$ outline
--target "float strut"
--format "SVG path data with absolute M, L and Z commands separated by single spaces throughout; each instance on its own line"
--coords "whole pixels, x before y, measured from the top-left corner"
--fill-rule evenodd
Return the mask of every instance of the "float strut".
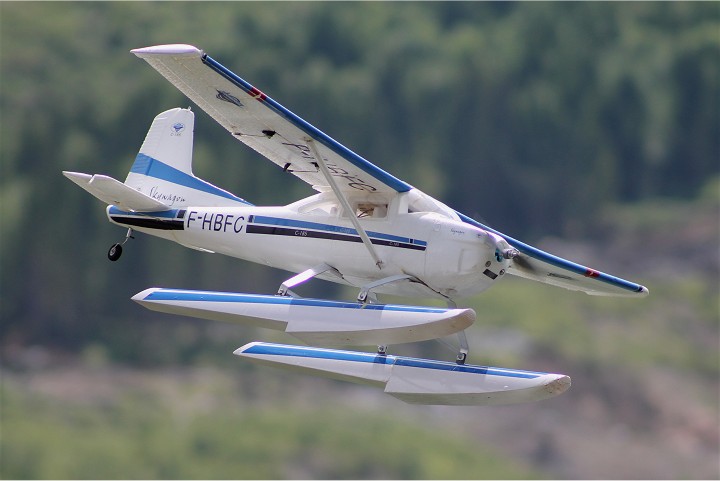
M 358 302 L 364 303 L 367 302 L 368 298 L 372 293 L 370 291 L 375 288 L 383 285 L 403 280 L 418 281 L 415 277 L 405 274 L 400 274 L 398 275 L 390 276 L 367 284 L 362 287 L 359 294 L 357 298 Z
M 463 331 L 458 332 L 458 336 L 460 347 L 459 353 L 456 358 L 456 363 L 460 365 L 465 364 L 469 351 L 469 347 L 464 329 Z
M 282 283 L 276 295 L 285 296 L 300 297 L 293 293 L 290 289 L 328 271 L 333 271 L 334 274 L 341 278 L 343 278 L 339 271 L 324 263 L 321 263 L 294 276 Z

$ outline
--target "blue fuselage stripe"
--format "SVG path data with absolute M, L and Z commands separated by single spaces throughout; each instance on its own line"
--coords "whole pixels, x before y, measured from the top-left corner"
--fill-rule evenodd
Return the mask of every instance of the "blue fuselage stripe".
M 425 369 L 505 377 L 533 379 L 547 374 L 545 373 L 533 372 L 473 365 L 460 365 L 454 362 L 434 361 L 407 357 L 358 352 L 296 346 L 266 343 L 257 343 L 243 352 L 247 354 L 299 357 L 344 361 L 393 365 Z
M 334 225 L 280 218 L 261 216 L 253 216 L 253 223 L 269 225 L 285 226 L 303 229 L 310 229 L 336 233 L 358 236 L 358 232 L 352 228 Z M 425 241 L 382 233 L 370 231 L 366 231 L 369 237 L 379 239 L 421 246 L 425 246 L 428 244 Z
M 162 211 L 143 212 L 139 212 L 125 211 L 121 209 L 114 205 L 109 207 L 109 213 L 112 215 L 135 216 L 136 217 L 148 217 L 170 219 L 174 219 L 178 217 L 178 213 L 184 209 L 174 209 Z
M 449 309 L 418 306 L 374 304 L 369 304 L 305 298 L 295 298 L 283 296 L 256 295 L 250 294 L 166 289 L 161 289 L 151 293 L 143 300 L 152 301 L 215 302 L 246 303 L 283 305 L 346 309 L 378 310 L 420 313 L 444 313 Z
M 111 220 L 120 224 L 132 227 L 159 230 L 173 230 L 175 231 L 184 230 L 184 222 L 183 218 L 185 211 L 184 209 L 177 209 L 162 211 L 138 212 L 130 212 L 121 210 L 116 205 L 110 205 L 107 211 Z

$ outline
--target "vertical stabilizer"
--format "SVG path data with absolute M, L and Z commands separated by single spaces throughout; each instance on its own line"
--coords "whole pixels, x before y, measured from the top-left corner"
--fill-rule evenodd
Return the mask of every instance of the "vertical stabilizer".
M 194 113 L 189 109 L 176 108 L 161 113 L 156 116 L 150 128 L 124 183 L 129 187 L 173 208 L 191 205 L 204 206 L 228 206 L 248 203 L 244 200 L 230 193 L 194 176 L 192 169 L 192 160 L 194 125 Z
M 192 153 L 193 147 L 194 113 L 188 109 L 176 108 L 161 113 L 156 116 L 149 130 L 132 167 L 124 183 L 131 187 L 142 187 L 145 182 L 144 177 L 148 175 L 153 162 L 156 161 L 192 176 Z
M 192 160 L 194 125 L 194 113 L 189 109 L 176 108 L 164 112 L 156 116 L 148 132 L 139 152 L 138 158 L 145 156 L 154 159 L 192 176 Z

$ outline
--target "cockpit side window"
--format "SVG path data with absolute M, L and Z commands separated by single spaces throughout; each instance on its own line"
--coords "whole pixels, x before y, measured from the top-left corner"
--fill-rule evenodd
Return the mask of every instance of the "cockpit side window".
M 439 214 L 448 218 L 456 220 L 459 220 L 457 213 L 446 205 L 427 195 L 416 189 L 413 189 L 407 193 L 407 199 L 408 213 L 420 213 L 429 212 Z
M 305 214 L 336 217 L 340 207 L 337 202 L 331 201 L 323 201 L 321 202 L 313 202 L 300 207 L 298 210 L 299 213 Z
M 355 210 L 355 214 L 357 218 L 383 218 L 387 217 L 387 210 L 388 212 L 387 204 L 383 204 L 363 203 L 362 202 L 357 204 Z

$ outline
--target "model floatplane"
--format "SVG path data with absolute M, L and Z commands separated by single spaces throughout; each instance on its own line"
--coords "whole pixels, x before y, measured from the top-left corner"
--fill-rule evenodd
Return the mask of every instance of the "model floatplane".
M 464 332 L 476 319 L 475 311 L 456 307 L 455 300 L 480 293 L 510 274 L 594 295 L 647 296 L 647 288 L 548 254 L 471 219 L 370 163 L 299 117 L 195 47 L 187 45 L 165 45 L 132 50 L 229 131 L 231 135 L 314 188 L 319 193 L 283 207 L 259 207 L 192 175 L 194 113 L 189 109 L 176 108 L 157 115 L 124 183 L 107 176 L 64 172 L 68 178 L 104 202 L 111 222 L 129 228 L 125 242 L 137 231 L 161 237 L 201 251 L 219 253 L 298 273 L 281 284 L 277 295 L 267 295 L 150 288 L 132 298 L 143 306 L 156 311 L 282 330 L 315 347 L 252 342 L 234 351 L 247 360 L 385 388 L 386 393 L 408 402 L 431 404 L 495 404 L 533 401 L 557 395 L 570 388 L 569 376 L 465 364 L 468 348 Z M 447 362 L 394 356 L 386 352 L 386 345 L 435 339 L 457 334 L 460 348 L 456 360 Z M 291 289 L 314 278 L 358 287 L 359 295 L 353 302 L 300 298 Z M 381 304 L 376 294 L 443 299 L 448 308 Z M 378 346 L 377 353 L 338 350 L 337 346 Z M 113 245 L 108 253 L 110 260 L 119 259 L 124 243 Z

